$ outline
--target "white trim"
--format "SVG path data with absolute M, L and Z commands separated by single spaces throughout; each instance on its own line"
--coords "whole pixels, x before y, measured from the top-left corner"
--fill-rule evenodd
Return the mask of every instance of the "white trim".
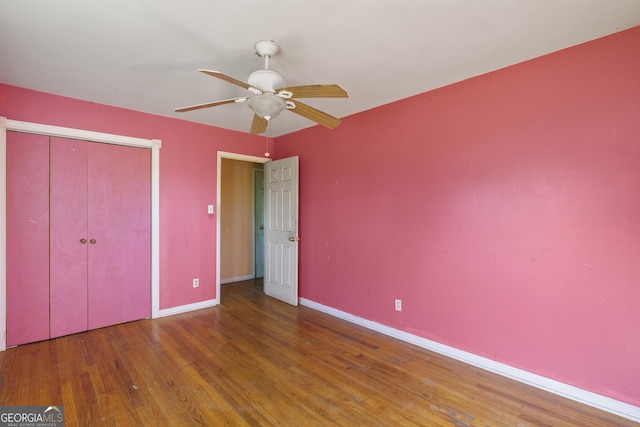
M 160 187 L 160 156 L 161 140 L 153 139 L 151 149 L 151 244 L 151 307 L 152 311 L 151 314 L 152 318 L 159 317 L 160 307 Z
M 0 117 L 0 351 L 6 351 L 6 333 L 7 329 L 6 320 L 6 217 L 6 158 L 6 141 L 7 121 L 5 117 Z
M 159 241 L 159 170 L 160 164 L 159 159 L 161 144 L 161 140 L 139 138 L 77 129 L 34 123 L 12 120 L 0 116 L 0 218 L 0 271 L 0 351 L 4 351 L 6 347 L 6 131 L 14 131 L 83 140 L 151 149 L 151 286 L 152 318 L 159 317 L 159 256 L 160 252 Z
M 12 120 L 7 119 L 7 129 L 13 131 L 75 139 L 79 139 L 97 142 L 138 147 L 151 148 L 154 140 L 97 132 L 56 126 Z
M 548 378 L 483 357 L 436 342 L 375 322 L 318 303 L 301 297 L 299 304 L 400 340 L 488 371 L 546 391 L 596 408 L 636 422 L 640 422 L 640 407 L 623 402 Z
M 225 284 L 243 281 L 250 280 L 255 278 L 255 274 L 251 274 L 249 275 L 241 276 L 223 279 L 220 280 L 220 284 Z
M 258 163 L 266 163 L 272 159 L 261 157 L 221 151 L 217 151 L 217 181 L 216 210 L 217 214 L 216 223 L 216 300 L 218 305 L 220 302 L 220 287 L 221 283 L 220 274 L 220 217 L 219 213 L 221 212 L 221 176 L 222 160 L 223 158 Z
M 154 318 L 166 317 L 189 312 L 196 310 L 213 307 L 218 305 L 218 299 L 212 299 L 214 300 L 209 300 L 173 307 L 166 309 L 162 309 L 158 311 L 157 316 L 154 316 Z

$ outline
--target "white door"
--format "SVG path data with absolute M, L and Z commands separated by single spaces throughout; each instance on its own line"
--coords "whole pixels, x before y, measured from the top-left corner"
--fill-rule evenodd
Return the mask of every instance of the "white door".
M 293 305 L 298 305 L 298 160 L 298 156 L 269 162 L 265 164 L 265 210 L 264 221 L 265 225 L 264 236 L 265 245 L 264 264 L 264 292 L 268 295 Z

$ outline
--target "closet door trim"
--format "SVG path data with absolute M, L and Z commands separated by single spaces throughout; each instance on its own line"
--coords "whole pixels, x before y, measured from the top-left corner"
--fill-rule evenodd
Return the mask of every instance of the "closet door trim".
M 0 271 L 0 351 L 4 351 L 6 347 L 6 209 L 6 131 L 13 131 L 84 140 L 88 141 L 145 148 L 151 149 L 151 291 L 151 318 L 159 317 L 159 191 L 159 157 L 161 145 L 161 141 L 156 139 L 146 139 L 105 133 L 48 125 L 7 119 L 0 116 L 0 219 Z

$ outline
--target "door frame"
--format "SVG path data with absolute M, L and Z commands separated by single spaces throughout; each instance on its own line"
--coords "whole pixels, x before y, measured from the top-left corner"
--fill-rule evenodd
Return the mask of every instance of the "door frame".
M 0 219 L 0 273 L 0 351 L 6 351 L 6 210 L 6 131 L 13 131 L 74 139 L 78 139 L 95 142 L 151 149 L 151 292 L 151 318 L 159 317 L 160 312 L 159 303 L 159 267 L 160 263 L 159 232 L 159 188 L 160 164 L 159 157 L 161 145 L 161 141 L 157 139 L 146 139 L 84 130 L 41 124 L 7 119 L 6 117 L 0 117 Z
M 222 161 L 223 158 L 228 159 L 237 160 L 255 163 L 266 163 L 272 159 L 268 158 L 236 153 L 221 151 L 217 151 L 217 178 L 216 201 L 216 296 L 214 304 L 217 305 L 221 303 L 220 290 L 221 292 L 220 273 L 220 231 L 221 227 L 220 216 L 221 197 Z

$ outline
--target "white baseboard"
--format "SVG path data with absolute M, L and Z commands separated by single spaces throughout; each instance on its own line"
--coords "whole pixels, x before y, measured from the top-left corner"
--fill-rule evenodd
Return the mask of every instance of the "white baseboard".
M 608 412 L 636 422 L 640 422 L 640 407 L 623 402 L 592 392 L 532 373 L 483 357 L 445 345 L 378 323 L 302 298 L 299 304 L 398 339 L 420 347 L 517 381 Z
M 214 300 L 209 300 L 190 304 L 164 309 L 159 310 L 157 314 L 154 318 L 157 318 L 175 315 L 192 311 L 211 307 L 215 306 L 219 304 L 219 299 L 212 299 Z
M 255 274 L 250 274 L 252 275 L 241 276 L 230 278 L 222 279 L 221 277 L 220 281 L 220 284 L 224 284 L 242 281 L 251 280 L 255 278 Z

